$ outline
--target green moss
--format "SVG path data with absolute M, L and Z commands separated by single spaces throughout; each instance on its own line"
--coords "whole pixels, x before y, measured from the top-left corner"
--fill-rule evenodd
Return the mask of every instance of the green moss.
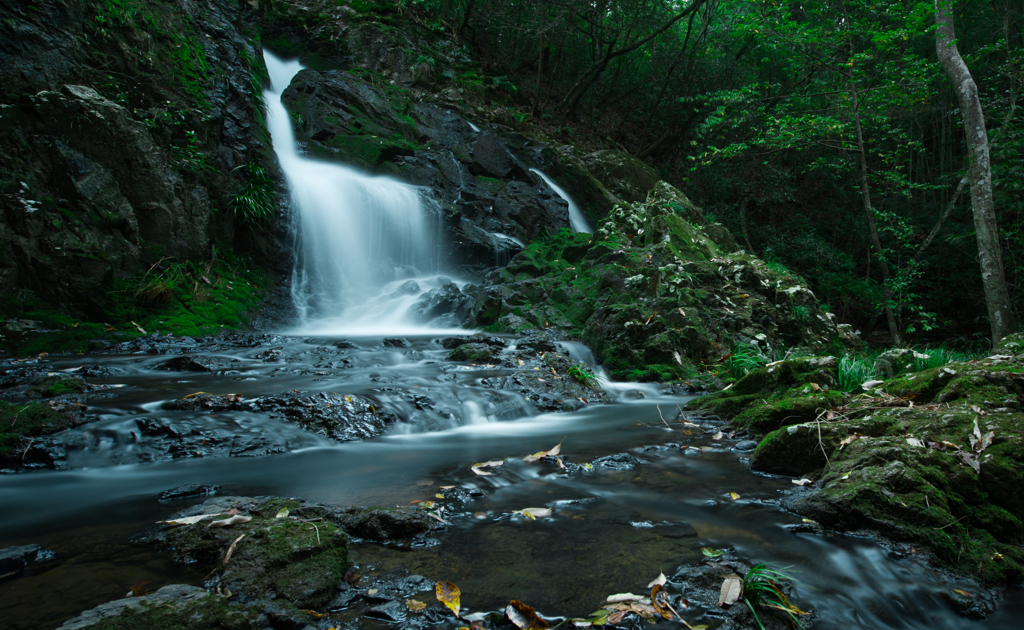
M 54 406 L 44 403 L 22 403 L 16 404 L 0 401 L 0 467 L 9 467 L 17 464 L 25 445 L 25 439 L 48 435 L 74 427 L 82 422 L 82 415 L 75 411 L 73 402 Z
M 98 623 L 89 627 L 95 630 L 204 630 L 208 629 L 225 630 L 248 630 L 257 626 L 260 609 L 229 602 L 225 598 L 212 594 L 199 600 L 185 603 L 175 602 L 160 605 L 144 603 L 135 608 L 126 608 L 120 615 L 104 618 Z
M 141 277 L 113 282 L 104 295 L 102 323 L 85 321 L 65 315 L 26 292 L 0 297 L 0 314 L 6 319 L 31 321 L 36 325 L 12 330 L 9 324 L 0 341 L 0 349 L 11 354 L 23 356 L 51 352 L 83 352 L 154 333 L 199 336 L 246 325 L 248 314 L 258 308 L 270 280 L 253 262 L 223 255 L 213 264 L 208 274 L 205 268 L 191 262 L 177 263 L 166 261 Z

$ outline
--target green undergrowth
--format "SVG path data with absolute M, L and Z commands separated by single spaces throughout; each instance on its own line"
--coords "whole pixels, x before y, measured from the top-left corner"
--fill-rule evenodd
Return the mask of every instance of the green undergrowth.
M 268 275 L 255 264 L 241 258 L 220 258 L 207 267 L 188 261 L 161 260 L 141 277 L 117 282 L 107 290 L 102 310 L 107 314 L 102 321 L 88 321 L 63 314 L 26 292 L 0 297 L 0 350 L 15 356 L 25 356 L 43 353 L 79 353 L 103 348 L 107 345 L 157 333 L 196 336 L 245 327 L 249 316 L 260 305 L 269 282 Z

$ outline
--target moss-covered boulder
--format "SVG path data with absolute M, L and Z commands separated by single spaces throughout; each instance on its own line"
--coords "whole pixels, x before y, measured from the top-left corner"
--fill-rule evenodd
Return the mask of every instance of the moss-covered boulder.
M 702 213 L 682 192 L 663 182 L 657 183 L 642 202 L 617 204 L 593 235 L 561 231 L 547 239 L 534 241 L 481 289 L 471 310 L 470 324 L 494 331 L 508 331 L 513 322 L 521 330 L 524 321 L 538 329 L 553 328 L 587 343 L 613 378 L 636 380 L 664 380 L 693 378 L 703 364 L 717 363 L 735 344 L 747 343 L 769 353 L 777 348 L 797 346 L 821 350 L 841 335 L 830 314 L 820 311 L 814 296 L 799 277 L 777 271 L 755 257 L 737 251 L 731 242 L 722 247 L 709 233 Z
M 1024 576 L 1024 412 L 1024 353 L 1013 354 L 1012 339 L 998 353 L 986 359 L 901 374 L 842 404 L 828 408 L 810 421 L 789 424 L 768 433 L 754 452 L 750 465 L 756 470 L 780 474 L 808 476 L 818 481 L 815 487 L 797 490 L 785 502 L 787 507 L 828 527 L 846 530 L 869 530 L 928 549 L 942 563 L 992 584 L 1018 583 Z M 750 419 L 773 414 L 782 400 L 797 401 L 806 385 L 798 384 L 779 395 L 779 386 L 763 369 L 738 382 L 732 389 L 743 392 L 715 394 L 699 407 L 735 412 L 734 423 L 746 422 L 752 431 L 758 426 Z M 756 380 L 764 389 L 751 393 Z
M 34 402 L 14 404 L 0 400 L 0 469 L 16 470 L 22 468 L 46 467 L 51 468 L 60 467 L 66 455 L 59 441 L 46 437 L 64 430 L 76 427 L 93 419 L 85 413 L 86 407 L 78 403 L 51 401 L 47 403 Z
M 83 613 L 59 626 L 59 630 L 82 630 L 87 628 L 99 630 L 179 629 L 186 630 L 248 630 L 259 625 L 258 621 L 262 611 L 260 607 L 244 605 L 198 587 L 180 584 L 173 584 L 162 587 L 152 594 L 111 601 Z

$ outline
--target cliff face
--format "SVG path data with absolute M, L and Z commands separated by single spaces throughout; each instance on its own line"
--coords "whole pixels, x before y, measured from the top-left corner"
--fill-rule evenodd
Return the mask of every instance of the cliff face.
M 252 3 L 218 0 L 211 2 L 118 0 L 79 2 L 54 0 L 0 5 L 0 153 L 0 289 L 6 293 L 30 291 L 43 302 L 79 317 L 103 318 L 108 305 L 107 291 L 115 281 L 139 275 L 160 260 L 208 259 L 214 239 L 252 249 L 257 245 L 250 230 L 235 230 L 232 199 L 249 184 L 250 164 L 267 164 L 268 150 L 257 112 L 253 76 L 260 76 L 262 62 L 257 42 L 245 35 L 255 33 L 255 12 Z

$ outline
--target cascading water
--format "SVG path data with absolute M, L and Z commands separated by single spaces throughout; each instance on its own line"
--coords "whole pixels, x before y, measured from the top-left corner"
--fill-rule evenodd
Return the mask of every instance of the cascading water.
M 302 67 L 298 61 L 283 61 L 266 52 L 264 56 L 272 84 L 263 94 L 267 105 L 267 122 L 275 151 L 290 188 L 293 228 L 296 239 L 296 260 L 293 274 L 292 297 L 299 314 L 299 326 L 305 333 L 366 332 L 383 331 L 391 334 L 413 325 L 404 316 L 423 291 L 437 287 L 444 279 L 436 277 L 436 218 L 422 189 L 387 178 L 371 176 L 345 166 L 308 159 L 298 153 L 290 118 L 281 100 L 282 93 Z
M 529 169 L 542 178 L 547 185 L 568 204 L 570 224 L 571 228 L 575 232 L 593 233 L 593 230 L 582 213 L 579 208 L 565 190 L 560 187 L 543 172 L 534 168 Z

